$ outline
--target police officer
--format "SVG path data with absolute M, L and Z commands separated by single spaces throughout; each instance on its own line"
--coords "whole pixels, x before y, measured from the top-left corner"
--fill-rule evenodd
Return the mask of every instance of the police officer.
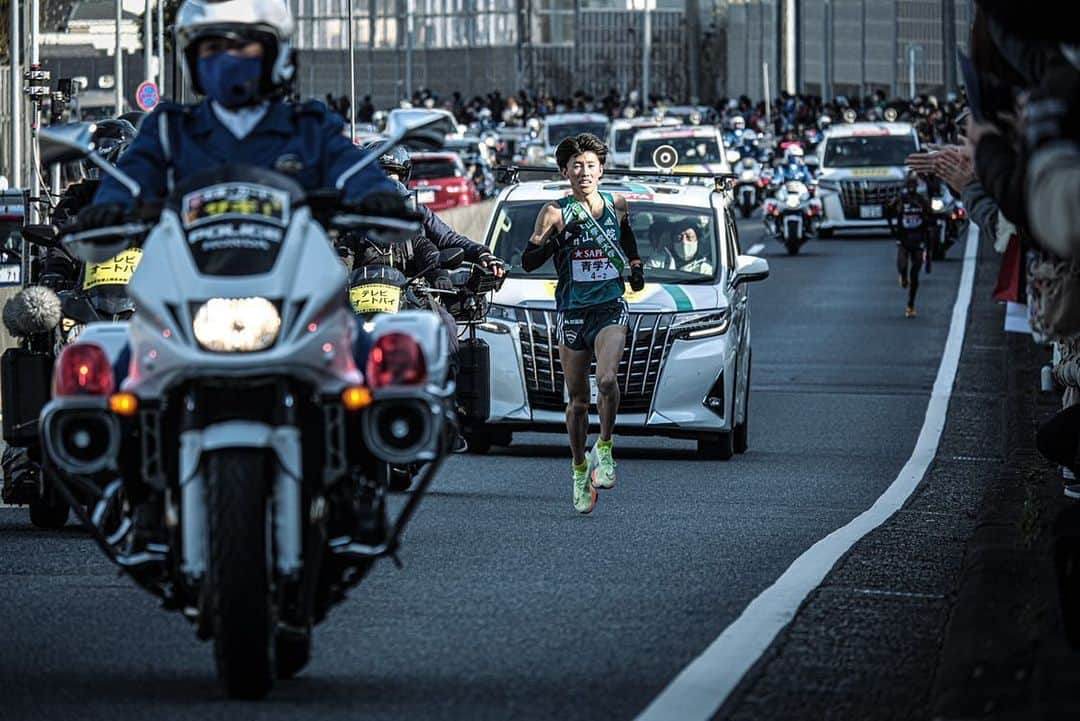
M 383 214 L 400 212 L 404 204 L 392 184 L 374 164 L 360 169 L 356 166 L 365 156 L 346 136 L 342 119 L 316 100 L 298 105 L 285 100 L 296 72 L 291 38 L 295 24 L 287 3 L 276 0 L 186 0 L 177 13 L 176 31 L 193 89 L 205 98 L 192 106 L 165 101 L 143 119 L 137 136 L 117 166 L 140 184 L 143 199 L 162 199 L 175 185 L 191 175 L 228 162 L 268 168 L 291 177 L 307 190 L 331 187 L 344 177 L 344 199 L 362 204 L 366 213 Z M 92 204 L 79 214 L 79 224 L 85 228 L 119 224 L 135 202 L 127 188 L 112 178 L 104 178 Z
M 897 265 L 900 287 L 908 289 L 908 302 L 906 308 L 906 317 L 911 318 L 916 316 L 915 299 L 919 283 L 919 272 L 923 262 L 926 242 L 934 221 L 930 203 L 924 195 L 920 193 L 918 175 L 913 170 L 907 174 L 903 191 L 886 209 L 885 215 L 893 236 L 897 238 Z
M 497 277 L 502 277 L 506 274 L 502 262 L 483 245 L 475 242 L 453 230 L 450 226 L 426 206 L 421 204 L 418 209 L 422 216 L 423 235 L 440 250 L 459 248 L 464 251 L 466 261 L 477 263 L 489 270 Z M 383 170 L 391 179 L 407 185 L 411 176 L 412 162 L 407 149 L 399 145 L 380 155 L 379 161 Z M 376 141 L 365 145 L 369 150 L 380 143 Z

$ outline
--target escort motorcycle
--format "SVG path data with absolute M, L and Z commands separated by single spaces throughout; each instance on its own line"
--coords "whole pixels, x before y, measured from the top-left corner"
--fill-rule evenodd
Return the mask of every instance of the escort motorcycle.
M 199 639 L 213 640 L 218 678 L 231 697 L 259 698 L 303 668 L 310 658 L 312 630 L 381 557 L 395 558 L 402 534 L 445 456 L 445 429 L 453 415 L 453 385 L 447 383 L 447 339 L 439 319 L 428 312 L 405 311 L 375 319 L 364 374 L 353 361 L 358 322 L 346 302 L 348 276 L 328 235 L 361 231 L 391 240 L 417 233 L 416 221 L 358 215 L 338 197 L 348 177 L 427 122 L 398 133 L 340 178 L 332 192 L 306 194 L 293 180 L 264 169 L 230 165 L 204 171 L 176 187 L 161 208 L 140 202 L 143 220 L 69 234 L 62 243 L 75 256 L 93 264 L 114 257 L 135 241 L 145 252 L 127 287 L 137 309 L 127 323 L 89 323 L 76 342 L 60 352 L 53 376 L 53 396 L 40 418 L 45 461 L 55 472 L 55 486 L 104 553 L 141 586 L 193 623 Z M 381 462 L 427 464 L 415 490 L 395 517 L 389 519 L 376 468 Z M 41 130 L 44 162 L 94 156 L 85 124 Z M 117 169 L 102 168 L 130 189 L 138 202 L 139 184 Z M 76 501 L 78 491 L 97 498 L 89 512 Z

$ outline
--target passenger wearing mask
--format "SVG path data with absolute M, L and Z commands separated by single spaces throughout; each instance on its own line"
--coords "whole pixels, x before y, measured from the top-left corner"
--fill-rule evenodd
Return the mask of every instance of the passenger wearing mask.
M 672 244 L 672 253 L 675 263 L 674 269 L 704 275 L 712 275 L 714 268 L 707 251 L 702 249 L 699 240 L 697 224 L 682 224 L 675 227 L 679 229 L 679 235 Z

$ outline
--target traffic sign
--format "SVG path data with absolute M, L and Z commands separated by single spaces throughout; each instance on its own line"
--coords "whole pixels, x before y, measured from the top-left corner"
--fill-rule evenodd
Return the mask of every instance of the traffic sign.
M 139 108 L 147 112 L 152 111 L 160 101 L 159 91 L 155 83 L 151 81 L 145 81 L 138 86 L 136 93 L 136 101 Z

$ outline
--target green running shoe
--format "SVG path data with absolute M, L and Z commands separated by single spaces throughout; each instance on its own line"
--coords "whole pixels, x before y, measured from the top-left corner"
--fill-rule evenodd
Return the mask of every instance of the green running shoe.
M 597 491 L 589 484 L 589 475 L 588 466 L 584 469 L 578 470 L 576 467 L 573 471 L 573 504 L 576 511 L 582 514 L 589 514 L 593 509 L 597 499 Z
M 612 457 L 612 447 L 595 444 L 588 455 L 588 464 L 592 486 L 598 489 L 608 490 L 613 488 L 616 482 L 615 463 Z

